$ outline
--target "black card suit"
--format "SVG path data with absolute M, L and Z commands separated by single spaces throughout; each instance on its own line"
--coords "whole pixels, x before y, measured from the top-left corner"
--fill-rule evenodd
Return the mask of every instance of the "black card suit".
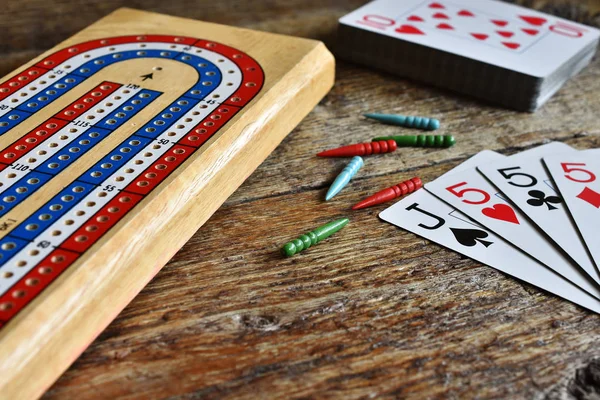
M 558 204 L 562 202 L 561 198 L 557 196 L 548 196 L 543 192 L 539 190 L 532 190 L 528 192 L 528 195 L 532 197 L 531 199 L 527 200 L 527 203 L 532 206 L 538 207 L 546 204 L 549 210 L 553 210 L 558 208 L 551 204 Z
M 490 235 L 488 233 L 482 230 L 474 229 L 466 229 L 450 228 L 456 239 L 462 246 L 472 247 L 477 245 L 477 243 L 480 243 L 486 247 L 486 248 L 490 246 L 493 242 L 482 240 Z

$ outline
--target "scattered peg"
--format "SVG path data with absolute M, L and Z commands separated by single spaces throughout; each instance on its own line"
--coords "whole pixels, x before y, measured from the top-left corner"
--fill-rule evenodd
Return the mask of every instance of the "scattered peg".
M 453 146 L 456 142 L 455 138 L 451 135 L 400 135 L 398 136 L 392 136 L 378 137 L 371 139 L 375 142 L 379 142 L 383 140 L 394 140 L 398 147 L 436 147 L 445 148 Z
M 422 186 L 421 178 L 415 177 L 385 189 L 369 197 L 354 205 L 351 209 L 355 210 L 362 209 L 383 203 L 394 199 L 413 192 L 421 188 Z
M 290 257 L 316 244 L 337 232 L 347 225 L 350 219 L 344 218 L 322 225 L 312 231 L 302 235 L 298 238 L 287 243 L 280 249 L 283 256 Z
M 336 178 L 330 187 L 326 195 L 326 202 L 332 198 L 342 190 L 349 182 L 352 178 L 364 164 L 363 159 L 359 156 L 354 156 L 350 162 L 342 171 Z
M 363 156 L 367 156 L 373 154 L 389 153 L 394 152 L 397 148 L 397 143 L 391 139 L 389 140 L 376 141 L 370 142 L 350 145 L 324 151 L 317 154 L 317 156 L 324 157 L 340 157 Z
M 439 120 L 431 118 L 399 115 L 389 114 L 368 113 L 363 115 L 368 118 L 374 119 L 387 124 L 396 125 L 410 128 L 414 128 L 426 130 L 435 130 L 439 128 L 440 124 Z

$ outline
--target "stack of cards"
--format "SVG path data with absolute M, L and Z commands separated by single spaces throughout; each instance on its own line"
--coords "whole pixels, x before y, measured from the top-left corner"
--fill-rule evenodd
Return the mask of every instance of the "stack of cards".
M 600 150 L 577 151 L 565 144 L 553 142 L 509 157 L 490 151 L 483 151 L 406 198 L 381 213 L 380 217 L 384 220 L 442 245 L 600 314 L 600 237 L 598 230 L 600 223 Z
M 517 110 L 534 111 L 553 95 L 564 83 L 589 63 L 595 53 L 600 33 L 597 29 L 510 4 L 492 0 L 376 0 L 341 18 L 339 22 L 338 41 L 338 55 L 345 59 L 463 93 Z

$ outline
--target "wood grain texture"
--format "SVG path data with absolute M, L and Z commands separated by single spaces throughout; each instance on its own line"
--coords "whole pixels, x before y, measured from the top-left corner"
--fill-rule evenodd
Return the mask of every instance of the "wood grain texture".
M 535 114 L 517 113 L 489 106 L 463 97 L 339 61 L 335 88 L 116 319 L 46 394 L 46 398 L 301 398 L 504 398 L 593 399 L 599 395 L 600 317 L 379 220 L 377 214 L 385 205 L 352 213 L 349 207 L 375 190 L 416 175 L 429 182 L 479 150 L 490 149 L 509 154 L 555 139 L 582 149 L 600 146 L 600 129 L 596 118 L 600 107 L 600 63 L 597 59 Z M 364 1 L 171 1 L 127 2 L 129 6 L 222 23 L 325 40 L 332 49 L 337 18 Z M 10 1 L 0 20 L 2 31 L 0 73 L 5 73 L 126 2 L 108 0 L 83 6 L 74 0 L 62 0 L 51 6 L 40 0 Z M 459 144 L 449 149 L 399 149 L 395 154 L 372 157 L 348 187 L 331 202 L 322 202 L 327 188 L 347 160 L 319 160 L 314 155 L 321 150 L 399 132 L 394 128 L 364 120 L 360 115 L 367 110 L 439 117 L 444 127 L 438 133 L 455 135 Z M 345 215 L 351 218 L 350 224 L 335 236 L 291 259 L 281 259 L 277 247 L 305 230 Z M 599 1 L 531 0 L 518 3 L 596 26 L 600 25 Z

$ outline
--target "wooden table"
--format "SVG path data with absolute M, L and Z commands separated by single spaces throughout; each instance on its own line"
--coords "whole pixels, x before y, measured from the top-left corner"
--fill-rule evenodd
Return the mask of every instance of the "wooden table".
M 600 361 L 594 359 L 600 345 L 600 317 L 379 220 L 377 215 L 385 206 L 350 213 L 349 206 L 375 190 L 416 175 L 429 182 L 480 150 L 491 149 L 508 155 L 555 139 L 581 149 L 600 146 L 600 61 L 596 61 L 534 114 L 518 113 L 492 107 L 464 97 L 338 61 L 337 82 L 332 91 L 84 353 L 48 392 L 46 398 L 263 398 L 433 398 L 559 398 L 598 393 Z M 126 5 L 186 17 L 324 40 L 333 49 L 337 18 L 362 4 L 362 0 L 296 0 L 288 2 L 231 0 L 182 2 L 105 0 L 82 5 L 80 1 L 7 0 L 0 18 L 1 76 L 119 6 Z M 459 144 L 448 150 L 404 149 L 392 155 L 370 159 L 353 183 L 330 203 L 322 201 L 327 187 L 346 160 L 316 159 L 316 151 L 396 132 L 396 128 L 366 121 L 359 115 L 366 111 L 398 112 L 441 118 L 444 132 L 456 135 Z M 352 224 L 327 242 L 291 259 L 282 259 L 277 248 L 291 238 L 326 221 L 349 215 Z M 600 1 L 528 1 L 520 3 L 593 25 L 600 25 Z

